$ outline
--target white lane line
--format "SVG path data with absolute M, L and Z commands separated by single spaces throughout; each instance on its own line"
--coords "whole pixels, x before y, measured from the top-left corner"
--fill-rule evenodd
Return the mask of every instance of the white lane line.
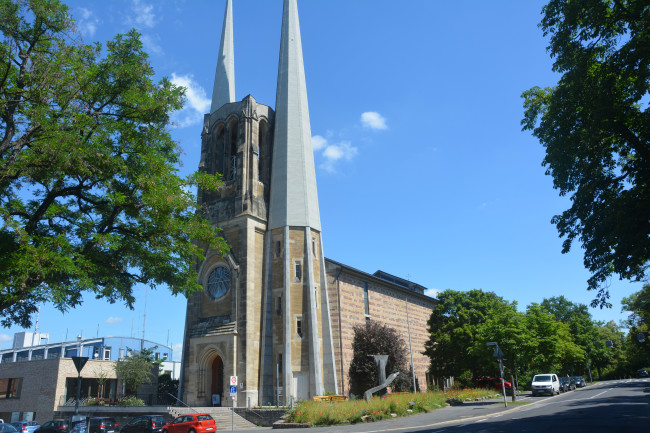
M 474 422 L 477 423 L 482 422 L 487 420 L 489 418 L 485 418 L 481 419 Z
M 601 395 L 604 394 L 610 390 L 606 390 L 602 392 L 593 396 L 592 396 L 587 399 L 592 399 Z M 610 389 L 611 391 L 611 388 Z

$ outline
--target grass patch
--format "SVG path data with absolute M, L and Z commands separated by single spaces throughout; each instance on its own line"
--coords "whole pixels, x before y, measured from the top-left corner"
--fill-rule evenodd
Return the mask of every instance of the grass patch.
M 369 422 L 392 418 L 392 414 L 399 416 L 406 416 L 419 413 L 426 413 L 444 407 L 449 403 L 457 403 L 495 395 L 494 391 L 482 389 L 465 389 L 446 392 L 409 393 L 389 395 L 385 398 L 373 397 L 368 403 L 364 400 L 351 400 L 340 402 L 325 402 L 305 401 L 299 402 L 293 410 L 289 411 L 286 422 L 297 423 L 310 423 L 314 426 L 327 426 L 341 424 L 354 424 L 362 422 Z

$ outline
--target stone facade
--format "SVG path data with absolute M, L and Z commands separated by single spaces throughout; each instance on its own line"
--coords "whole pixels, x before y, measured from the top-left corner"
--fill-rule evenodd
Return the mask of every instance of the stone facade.
M 410 333 L 414 370 L 418 386 L 423 392 L 427 387 L 427 373 L 429 365 L 429 358 L 422 354 L 424 350 L 424 344 L 428 339 L 427 324 L 436 300 L 423 294 L 423 288 L 417 286 L 409 288 L 406 281 L 402 284 L 396 284 L 381 277 L 363 272 L 343 264 L 327 259 L 327 281 L 331 315 L 336 366 L 341 385 L 340 393 L 348 395 L 350 389 L 348 375 L 349 367 L 353 357 L 352 344 L 354 333 L 353 329 L 355 325 L 362 325 L 371 320 L 378 321 L 398 331 L 408 346 Z

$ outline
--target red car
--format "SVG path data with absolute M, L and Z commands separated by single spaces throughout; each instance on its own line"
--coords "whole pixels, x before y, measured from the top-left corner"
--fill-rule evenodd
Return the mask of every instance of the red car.
M 478 379 L 470 379 L 472 383 L 473 383 L 475 387 L 484 388 L 494 388 L 500 390 L 501 388 L 501 378 L 480 378 Z M 505 389 L 511 389 L 512 387 L 511 382 L 504 381 L 504 385 Z
M 187 414 L 179 416 L 162 428 L 162 433 L 214 433 L 217 429 L 214 419 L 208 414 L 201 413 L 199 414 Z

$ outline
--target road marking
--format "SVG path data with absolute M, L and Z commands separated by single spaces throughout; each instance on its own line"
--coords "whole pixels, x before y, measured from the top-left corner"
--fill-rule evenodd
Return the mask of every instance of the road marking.
M 485 418 L 475 421 L 476 423 L 485 421 L 489 418 Z
M 601 395 L 604 394 L 610 390 L 606 390 L 602 392 L 593 396 L 588 398 L 588 399 L 592 399 Z

